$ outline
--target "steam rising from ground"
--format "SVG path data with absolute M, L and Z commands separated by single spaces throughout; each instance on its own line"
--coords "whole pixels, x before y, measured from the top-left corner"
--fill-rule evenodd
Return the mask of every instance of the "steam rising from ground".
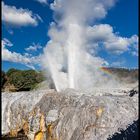
M 92 90 L 95 87 L 102 87 L 107 86 L 111 87 L 116 84 L 115 80 L 109 75 L 105 75 L 99 68 L 108 64 L 105 60 L 100 57 L 98 57 L 96 52 L 97 46 L 91 42 L 90 43 L 90 38 L 87 34 L 90 24 L 97 19 L 100 19 L 105 17 L 107 13 L 107 10 L 113 6 L 115 2 L 114 0 L 106 0 L 108 1 L 100 0 L 61 0 L 55 0 L 50 6 L 54 13 L 54 18 L 55 22 L 51 23 L 49 33 L 48 33 L 51 39 L 47 44 L 46 48 L 44 49 L 44 53 L 42 61 L 44 66 L 50 74 L 57 90 L 58 91 L 68 88 L 88 90 Z

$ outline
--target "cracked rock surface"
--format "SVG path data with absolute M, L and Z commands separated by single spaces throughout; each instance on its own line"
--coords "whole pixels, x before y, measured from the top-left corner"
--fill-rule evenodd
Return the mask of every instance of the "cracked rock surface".
M 119 89 L 117 97 L 117 89 L 115 89 L 115 95 L 113 95 L 114 90 L 108 91 L 103 90 L 97 91 L 103 93 L 98 96 L 94 94 L 81 93 L 74 90 L 68 89 L 59 93 L 58 93 L 53 90 L 41 90 L 29 92 L 2 93 L 2 134 L 8 134 L 16 136 L 19 131 L 23 130 L 27 136 L 29 140 L 105 140 L 121 129 L 125 129 L 131 124 L 138 119 L 138 94 L 136 94 L 132 97 L 131 97 L 125 93 L 129 92 L 124 90 Z

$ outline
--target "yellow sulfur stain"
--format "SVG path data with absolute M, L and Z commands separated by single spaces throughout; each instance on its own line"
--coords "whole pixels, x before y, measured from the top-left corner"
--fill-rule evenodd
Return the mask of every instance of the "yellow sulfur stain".
M 45 134 L 46 131 L 45 120 L 45 116 L 42 114 L 41 113 L 40 124 L 40 131 L 39 132 L 35 134 L 35 136 L 34 140 L 46 140 L 45 137 L 46 132 Z
M 11 130 L 10 132 L 10 136 L 13 137 L 17 137 L 18 132 L 16 131 L 18 130 Z
M 17 137 L 18 133 L 19 130 L 20 132 L 20 128 L 19 124 L 17 124 L 15 129 L 11 129 L 10 132 L 10 136 L 13 137 Z
M 39 132 L 35 135 L 35 139 L 33 140 L 43 140 L 43 132 L 39 131 L 41 132 Z
M 54 125 L 53 124 L 49 124 L 46 129 L 45 118 L 44 114 L 41 114 L 40 123 L 40 131 L 35 134 L 34 140 L 58 140 L 54 137 L 53 133 Z
M 42 113 L 40 121 L 40 131 L 45 132 L 46 130 L 45 121 L 45 117 Z
M 48 134 L 47 140 L 57 140 L 53 135 L 53 131 L 54 127 L 53 124 L 49 124 L 47 128 Z
M 53 129 L 53 125 L 49 124 L 48 127 L 48 133 L 51 137 Z
M 29 125 L 27 121 L 25 121 L 23 125 L 23 130 L 26 136 L 28 134 L 29 130 Z
M 103 111 L 103 108 L 99 107 L 101 108 L 99 108 L 96 110 L 96 114 L 98 118 L 102 115 Z

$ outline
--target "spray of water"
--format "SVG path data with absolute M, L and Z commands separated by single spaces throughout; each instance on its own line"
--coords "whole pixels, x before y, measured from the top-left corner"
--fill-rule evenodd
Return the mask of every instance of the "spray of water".
M 45 68 L 50 74 L 57 90 L 58 91 L 68 88 L 88 90 L 91 90 L 98 86 L 102 87 L 109 85 L 109 86 L 114 85 L 114 80 L 110 77 L 105 75 L 99 68 L 107 64 L 105 60 L 97 56 L 96 49 L 96 45 L 93 45 L 88 36 L 87 31 L 90 25 L 94 23 L 96 19 L 100 19 L 105 17 L 107 10 L 113 6 L 115 2 L 114 0 L 106 0 L 108 1 L 100 0 L 61 0 L 55 0 L 50 6 L 54 13 L 54 21 L 50 25 L 50 29 L 48 33 L 51 39 L 47 44 L 44 50 L 44 54 L 42 58 L 42 63 Z

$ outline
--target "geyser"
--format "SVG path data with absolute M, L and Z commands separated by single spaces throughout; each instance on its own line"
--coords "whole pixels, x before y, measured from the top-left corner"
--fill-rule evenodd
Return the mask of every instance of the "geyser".
M 47 44 L 44 50 L 44 54 L 42 58 L 43 65 L 49 72 L 52 78 L 54 83 L 57 90 L 58 91 L 68 88 L 87 90 L 91 90 L 98 86 L 106 86 L 112 87 L 112 85 L 116 85 L 115 80 L 110 76 L 104 75 L 104 72 L 100 71 L 100 68 L 108 63 L 105 60 L 97 55 L 97 49 L 96 45 L 92 43 L 88 36 L 88 31 L 89 23 L 98 19 L 105 17 L 107 9 L 114 5 L 114 0 L 110 0 L 105 2 L 101 0 L 86 0 L 88 1 L 80 0 L 70 0 L 72 1 L 66 0 L 56 0 L 51 4 L 51 8 L 54 12 L 54 22 L 51 23 L 49 32 L 48 33 L 51 39 Z

